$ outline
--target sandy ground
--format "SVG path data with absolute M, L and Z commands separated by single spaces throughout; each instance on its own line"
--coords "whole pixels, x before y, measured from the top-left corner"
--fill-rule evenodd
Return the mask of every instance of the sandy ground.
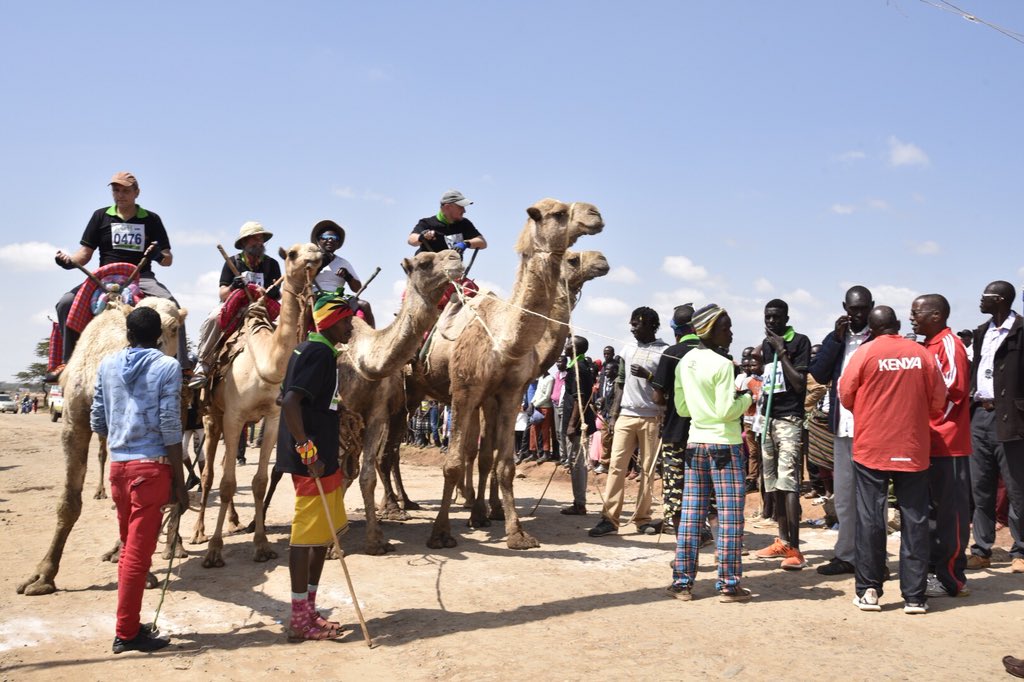
M 0 557 L 0 677 L 4 679 L 180 679 L 181 670 L 211 679 L 247 679 L 289 675 L 335 679 L 380 679 L 397 676 L 405 680 L 785 678 L 910 679 L 998 678 L 1005 676 L 999 659 L 1008 653 L 1024 656 L 1024 575 L 1010 574 L 1004 550 L 991 569 L 970 574 L 971 597 L 932 600 L 928 616 L 906 616 L 895 585 L 884 595 L 882 613 L 860 613 L 852 604 L 853 578 L 826 579 L 810 568 L 794 574 L 753 558 L 745 562 L 745 583 L 757 595 L 748 605 L 722 604 L 713 598 L 714 552 L 704 549 L 694 602 L 667 599 L 662 590 L 670 581 L 671 542 L 626 531 L 593 541 L 584 532 L 597 518 L 600 496 L 592 487 L 588 517 L 563 517 L 557 509 L 571 498 L 567 475 L 558 473 L 535 515 L 524 521 L 543 546 L 520 553 L 505 548 L 502 526 L 472 531 L 464 526 L 469 513 L 459 508 L 453 517 L 460 544 L 453 550 L 429 551 L 424 544 L 441 494 L 437 450 L 409 450 L 403 470 L 411 496 L 425 506 L 409 523 L 385 523 L 385 533 L 397 550 L 381 558 L 361 554 L 364 511 L 355 489 L 346 495 L 352 526 L 345 540 L 348 564 L 375 646 L 368 650 L 356 627 L 342 642 L 287 644 L 282 623 L 288 612 L 287 531 L 291 505 L 291 486 L 282 485 L 269 513 L 270 537 L 280 558 L 260 565 L 250 559 L 250 535 L 227 538 L 224 569 L 202 569 L 200 546 L 189 546 L 190 557 L 175 565 L 159 626 L 172 635 L 174 644 L 160 653 L 111 655 L 117 567 L 98 558 L 116 539 L 116 518 L 109 501 L 90 498 L 99 476 L 91 458 L 82 515 L 70 538 L 53 596 L 17 596 L 15 586 L 30 574 L 50 542 L 64 469 L 57 425 L 42 415 L 0 415 L 0 537 L 6 550 Z M 335 618 L 354 626 L 356 621 L 338 562 L 327 565 L 319 599 Z M 515 485 L 521 514 L 533 509 L 554 465 L 530 465 Z M 834 538 L 833 532 L 806 528 L 803 549 L 813 567 L 828 559 Z M 253 516 L 248 484 L 256 467 L 240 468 L 242 523 Z M 747 526 L 746 546 L 754 551 L 772 541 L 773 531 Z M 150 590 L 143 605 L 143 620 L 152 620 L 160 590 Z M 168 565 L 156 554 L 153 568 L 162 581 Z M 891 568 L 896 569 L 897 539 L 890 538 Z M 817 507 L 808 509 L 810 519 L 821 515 Z M 194 513 L 183 522 L 190 534 Z M 997 544 L 1007 546 L 1005 530 Z

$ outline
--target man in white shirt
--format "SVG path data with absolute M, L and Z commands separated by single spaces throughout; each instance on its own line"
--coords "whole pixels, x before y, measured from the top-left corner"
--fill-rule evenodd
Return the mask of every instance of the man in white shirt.
M 967 569 L 989 568 L 995 534 L 995 497 L 998 476 L 1002 475 L 1010 502 L 1009 521 L 1013 544 L 1010 550 L 1012 573 L 1024 573 L 1024 408 L 1024 382 L 1021 377 L 1024 367 L 1024 333 L 1021 316 L 1010 308 L 1017 294 L 1014 287 L 1007 281 L 994 281 L 987 286 L 981 298 L 980 311 L 992 317 L 975 330 L 973 343 L 971 425 L 973 454 L 970 461 L 972 490 L 975 507 L 973 522 L 973 542 Z
M 652 491 L 649 479 L 657 455 L 663 406 L 657 404 L 654 397 L 655 386 L 651 383 L 667 344 L 655 336 L 660 324 L 658 313 L 649 307 L 640 307 L 632 312 L 630 325 L 635 341 L 628 344 L 623 350 L 619 367 L 619 379 L 613 406 L 611 411 L 614 428 L 610 466 L 606 483 L 601 521 L 588 532 L 592 538 L 617 532 L 624 499 L 624 490 L 628 465 L 635 448 L 639 448 L 641 472 L 639 497 L 633 521 L 640 532 L 653 535 L 659 532 L 660 524 L 652 523 L 651 513 Z

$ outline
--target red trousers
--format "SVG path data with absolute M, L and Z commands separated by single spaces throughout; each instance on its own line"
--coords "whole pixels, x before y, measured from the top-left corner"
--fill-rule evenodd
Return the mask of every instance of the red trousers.
M 126 462 L 112 462 L 110 466 L 110 481 L 112 497 L 116 506 L 122 545 L 118 568 L 118 595 L 116 636 L 123 640 L 133 639 L 138 633 L 143 594 L 154 551 L 157 546 L 162 518 L 161 507 L 168 503 L 171 490 L 171 466 L 151 460 L 141 460 Z
M 554 425 L 553 412 L 553 407 L 540 407 L 535 409 L 543 415 L 543 420 L 538 423 L 530 424 L 529 450 L 535 452 L 552 452 L 552 429 Z

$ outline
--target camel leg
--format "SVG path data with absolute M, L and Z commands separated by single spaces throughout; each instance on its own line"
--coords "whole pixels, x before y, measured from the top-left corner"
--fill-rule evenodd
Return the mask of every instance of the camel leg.
M 188 554 L 183 545 L 179 531 L 181 516 L 176 505 L 168 512 L 167 531 L 167 536 L 164 549 L 161 555 L 163 560 L 171 560 L 172 554 L 174 558 L 187 558 Z
M 472 528 L 489 527 L 491 522 L 487 514 L 485 503 L 485 492 L 487 478 L 492 466 L 494 454 L 494 422 L 493 417 L 494 401 L 489 399 L 485 401 L 481 410 L 484 414 L 482 427 L 478 447 L 470 451 L 466 469 L 466 489 L 467 503 L 471 501 L 471 512 L 468 524 Z M 477 483 L 473 481 L 473 455 L 475 451 L 478 475 Z
M 85 417 L 76 419 L 74 410 L 66 409 L 64 426 L 61 439 L 65 455 L 66 471 L 65 484 L 57 510 L 57 525 L 49 548 L 31 576 L 17 587 L 17 593 L 33 596 L 53 593 L 57 589 L 54 580 L 58 570 L 67 539 L 81 513 L 82 505 L 82 492 L 87 469 L 88 447 L 91 434 L 88 423 L 88 409 L 84 410 Z
M 495 472 L 502 495 L 502 500 L 506 523 L 507 545 L 510 549 L 528 549 L 540 546 L 538 540 L 523 530 L 515 504 L 513 485 L 515 470 L 513 447 L 514 413 L 505 406 L 499 412 L 496 436 L 497 444 L 497 455 L 495 465 Z
M 451 533 L 449 513 L 455 488 L 464 478 L 466 452 L 470 443 L 475 448 L 479 437 L 480 425 L 478 410 L 474 407 L 470 409 L 461 409 L 453 406 L 453 422 L 456 426 L 453 430 L 450 445 L 443 464 L 444 484 L 441 507 L 433 524 L 431 533 L 426 545 L 432 549 L 451 548 L 456 546 L 457 542 Z M 466 420 L 461 420 L 462 412 L 466 414 Z
M 254 561 L 261 562 L 276 558 L 277 554 L 272 548 L 267 538 L 265 524 L 265 509 L 263 505 L 264 495 L 267 489 L 268 469 L 272 450 L 277 441 L 280 413 L 274 412 L 266 416 L 257 472 L 252 481 L 252 488 L 255 512 Z
M 224 439 L 225 451 L 223 459 L 223 471 L 219 486 L 219 505 L 216 525 L 214 533 L 209 542 L 206 554 L 202 563 L 204 568 L 221 567 L 225 565 L 223 558 L 223 538 L 225 522 L 229 508 L 237 487 L 236 460 L 240 435 L 243 424 L 236 416 L 224 414 L 223 419 Z
M 365 552 L 371 555 L 380 555 L 395 549 L 386 542 L 375 509 L 375 488 L 377 477 L 377 467 L 387 438 L 386 427 L 389 417 L 377 415 L 365 426 L 363 456 L 360 468 L 360 484 L 366 515 L 366 533 Z
M 108 454 L 106 438 L 102 436 L 98 436 L 99 448 L 97 456 L 99 468 L 99 478 L 96 490 L 94 494 L 93 498 L 98 500 L 107 499 L 107 494 L 105 488 L 105 466 Z
M 199 511 L 191 543 L 198 544 L 207 542 L 208 538 L 205 533 L 205 513 L 208 503 L 209 496 L 214 482 L 214 473 L 218 443 L 221 436 L 221 425 L 209 414 L 204 417 L 204 425 L 206 453 L 201 478 L 201 490 Z
M 400 448 L 402 429 L 401 425 L 405 419 L 405 410 L 397 423 L 393 415 L 390 422 L 386 441 L 380 464 L 380 478 L 384 491 L 384 497 L 380 508 L 382 520 L 405 521 L 410 519 L 409 510 L 419 508 L 416 504 L 409 500 L 401 480 L 401 475 L 399 470 Z M 401 494 L 408 506 L 399 504 L 399 497 L 396 492 Z M 392 487 L 392 476 L 396 484 Z
M 263 516 L 266 519 L 270 505 L 278 485 L 284 474 L 276 469 L 271 469 L 269 475 L 269 485 L 262 502 Z M 245 529 L 244 533 L 255 533 L 256 523 L 255 517 Z

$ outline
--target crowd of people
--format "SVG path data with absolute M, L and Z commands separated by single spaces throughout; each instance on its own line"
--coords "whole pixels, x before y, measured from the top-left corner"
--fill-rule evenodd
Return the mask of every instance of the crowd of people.
M 760 345 L 745 347 L 736 361 L 729 352 L 733 340 L 729 313 L 717 305 L 676 307 L 671 324 L 675 345 L 657 339 L 660 321 L 655 310 L 641 306 L 629 318 L 634 339 L 618 355 L 608 346 L 600 359 L 590 359 L 588 339 L 570 336 L 556 366 L 526 388 L 517 432 L 517 464 L 553 462 L 572 471 L 572 504 L 562 509 L 564 515 L 586 515 L 588 472 L 606 473 L 600 519 L 587 531 L 592 538 L 614 534 L 621 529 L 625 481 L 639 479 L 637 502 L 629 520 L 642 534 L 673 533 L 678 541 L 669 595 L 686 601 L 692 598 L 698 548 L 717 542 L 718 578 L 715 586 L 722 602 L 746 601 L 752 593 L 741 585 L 744 523 L 778 528 L 774 542 L 752 554 L 760 560 L 778 560 L 780 569 L 796 571 L 808 566 L 800 547 L 803 495 L 825 505 L 827 524 L 837 530 L 833 557 L 815 568 L 823 576 L 854 575 L 857 609 L 877 612 L 889 572 L 886 563 L 887 525 L 900 530 L 899 586 L 906 614 L 926 613 L 928 598 L 968 596 L 967 571 L 990 567 L 996 528 L 1008 525 L 1011 531 L 1010 572 L 1024 574 L 1024 403 L 1022 318 L 1011 309 L 1017 293 L 1009 282 L 993 281 L 982 293 L 979 311 L 987 317 L 977 329 L 954 333 L 947 325 L 951 306 L 942 294 L 919 295 L 906 313 L 913 331 L 901 335 L 900 316 L 891 307 L 876 304 L 866 286 L 849 288 L 834 327 L 817 345 L 790 325 L 788 303 L 775 298 L 764 307 L 765 336 Z M 652 478 L 662 478 L 662 519 L 652 519 Z M 746 494 L 760 492 L 760 508 L 745 520 Z M 712 541 L 708 515 L 717 514 L 718 536 Z
M 956 334 L 947 326 L 950 304 L 939 293 L 919 296 L 907 312 L 914 334 L 901 335 L 900 316 L 860 285 L 848 289 L 833 330 L 817 345 L 790 325 L 788 304 L 776 298 L 764 306 L 765 338 L 733 360 L 730 313 L 716 304 L 677 306 L 671 321 L 674 344 L 659 339 L 660 315 L 646 305 L 631 312 L 632 340 L 618 354 L 610 345 L 593 361 L 586 337 L 569 335 L 561 358 L 526 388 L 516 429 L 516 464 L 552 462 L 571 471 L 573 501 L 561 514 L 586 516 L 589 473 L 605 474 L 600 517 L 587 533 L 596 539 L 632 524 L 643 534 L 671 533 L 677 538 L 668 595 L 683 601 L 694 599 L 698 548 L 717 543 L 717 595 L 722 602 L 746 602 L 753 594 L 742 584 L 746 495 L 761 493 L 754 522 L 771 523 L 779 531 L 773 543 L 753 554 L 793 572 L 808 566 L 800 547 L 801 499 L 807 479 L 837 525 L 833 558 L 815 569 L 824 576 L 854 575 L 857 609 L 878 612 L 886 579 L 886 527 L 890 504 L 898 510 L 900 537 L 899 584 L 906 614 L 926 613 L 928 598 L 969 596 L 966 571 L 990 567 L 999 516 L 999 491 L 1005 490 L 1012 573 L 1024 573 L 1024 333 L 1021 316 L 1011 309 L 1017 293 L 1009 282 L 994 281 L 982 292 L 980 310 L 987 317 L 977 329 Z M 92 411 L 92 429 L 107 438 L 111 459 L 111 483 L 123 541 L 118 583 L 118 616 L 113 651 L 156 650 L 168 643 L 139 622 L 142 589 L 159 528 L 160 510 L 169 498 L 186 508 L 188 487 L 197 481 L 190 461 L 187 483 L 179 403 L 183 376 L 195 392 L 209 383 L 234 291 L 276 299 L 280 267 L 264 246 L 273 235 L 256 221 L 245 222 L 219 281 L 219 304 L 203 323 L 196 356 L 188 355 L 182 330 L 175 363 L 157 350 L 160 320 L 154 310 L 140 307 L 127 316 L 127 349 L 102 361 Z M 314 602 L 327 548 L 347 526 L 338 467 L 338 391 L 335 368 L 336 345 L 348 340 L 355 314 L 373 324 L 372 309 L 356 295 L 363 285 L 353 265 L 339 254 L 346 231 L 332 220 L 317 222 L 310 237 L 324 252 L 311 313 L 314 329 L 290 358 L 281 395 L 282 418 L 276 468 L 292 475 L 297 500 L 291 534 L 292 640 L 336 639 L 341 627 L 318 614 Z M 120 171 L 110 181 L 114 204 L 95 211 L 74 254 L 58 251 L 54 260 L 65 269 L 85 266 L 99 248 L 101 265 L 137 266 L 139 295 L 172 296 L 154 277 L 150 264 L 171 265 L 170 241 L 158 215 L 136 204 L 140 186 L 133 174 Z M 464 215 L 471 201 L 454 189 L 442 195 L 437 213 L 418 222 L 407 242 L 421 250 L 487 248 L 486 239 Z M 51 358 L 52 380 L 70 357 L 89 313 L 77 287 L 60 299 Z M 445 448 L 451 427 L 450 408 L 428 399 L 410 415 L 410 442 Z M 639 482 L 636 507 L 624 523 L 625 489 L 631 479 Z M 662 480 L 661 518 L 655 518 L 654 476 Z M 191 413 L 183 435 L 198 438 L 198 416 Z M 709 517 L 718 517 L 713 537 Z

